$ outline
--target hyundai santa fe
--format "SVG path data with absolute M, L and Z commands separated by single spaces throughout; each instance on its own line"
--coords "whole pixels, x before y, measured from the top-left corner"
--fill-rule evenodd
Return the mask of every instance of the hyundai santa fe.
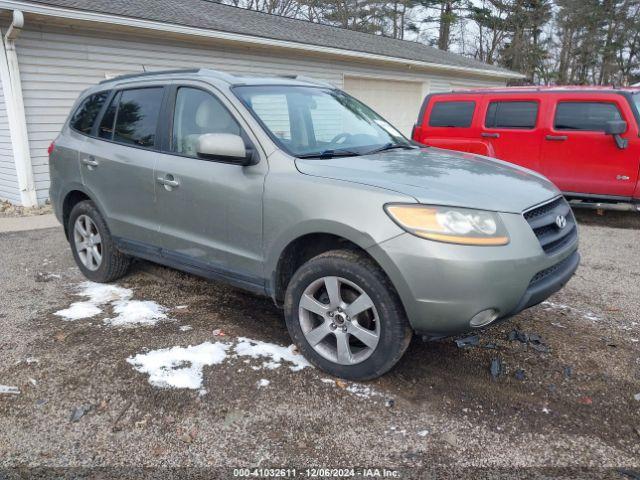
M 403 356 L 414 331 L 432 340 L 488 327 L 544 300 L 570 280 L 579 264 L 577 225 L 570 208 L 556 187 L 538 173 L 490 158 L 415 145 L 374 111 L 335 87 L 305 78 L 249 78 L 202 69 L 129 75 L 108 80 L 82 93 L 57 139 L 50 147 L 51 199 L 80 271 L 93 282 L 111 282 L 125 275 L 133 258 L 141 258 L 269 296 L 284 310 L 287 328 L 294 343 L 310 362 L 335 376 L 361 380 L 374 378 L 388 371 Z

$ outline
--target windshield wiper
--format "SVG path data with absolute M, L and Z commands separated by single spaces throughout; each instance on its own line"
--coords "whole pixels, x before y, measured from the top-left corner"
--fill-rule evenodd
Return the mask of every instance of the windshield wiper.
M 331 149 L 320 152 L 301 155 L 298 155 L 297 158 L 304 159 L 313 158 L 328 159 L 338 157 L 356 156 L 360 156 L 362 154 L 354 151 L 346 150 L 336 150 Z
M 400 149 L 413 150 L 419 148 L 419 147 L 407 144 L 395 143 L 388 143 L 373 150 L 367 152 L 364 154 L 368 155 L 382 152 L 395 149 Z

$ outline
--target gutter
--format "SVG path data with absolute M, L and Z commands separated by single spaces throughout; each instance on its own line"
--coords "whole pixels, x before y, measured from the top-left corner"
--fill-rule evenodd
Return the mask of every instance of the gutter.
M 276 47 L 300 51 L 326 54 L 355 59 L 364 59 L 439 71 L 472 74 L 485 77 L 504 79 L 523 79 L 524 75 L 514 72 L 503 72 L 478 68 L 463 67 L 406 59 L 339 48 L 318 46 L 290 41 L 220 31 L 149 20 L 100 13 L 31 3 L 18 0 L 0 0 L 0 9 L 20 9 L 24 12 L 60 18 L 123 26 L 209 38 L 253 45 Z
M 4 95 L 13 154 L 22 205 L 28 207 L 36 207 L 38 202 L 36 193 L 27 127 L 20 77 L 18 60 L 15 43 L 24 26 L 24 16 L 20 10 L 14 10 L 11 24 L 6 33 L 0 40 L 2 44 L 2 50 L 0 54 L 0 78 Z

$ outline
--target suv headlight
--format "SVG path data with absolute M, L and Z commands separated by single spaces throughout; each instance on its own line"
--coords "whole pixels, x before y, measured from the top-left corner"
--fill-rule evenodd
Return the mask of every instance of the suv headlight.
M 493 212 L 453 207 L 412 204 L 408 205 L 396 204 L 385 205 L 385 211 L 404 230 L 417 236 L 436 241 L 468 245 L 492 246 L 505 245 L 509 243 L 509 237 L 505 227 L 499 216 Z

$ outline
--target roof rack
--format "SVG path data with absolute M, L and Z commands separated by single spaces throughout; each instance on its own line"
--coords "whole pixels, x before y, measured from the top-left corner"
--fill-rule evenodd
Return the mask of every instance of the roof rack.
M 114 81 L 148 76 L 161 75 L 171 74 L 186 73 L 198 73 L 202 69 L 175 69 L 171 70 L 153 71 L 119 75 L 115 77 L 103 80 L 98 83 L 102 84 Z

